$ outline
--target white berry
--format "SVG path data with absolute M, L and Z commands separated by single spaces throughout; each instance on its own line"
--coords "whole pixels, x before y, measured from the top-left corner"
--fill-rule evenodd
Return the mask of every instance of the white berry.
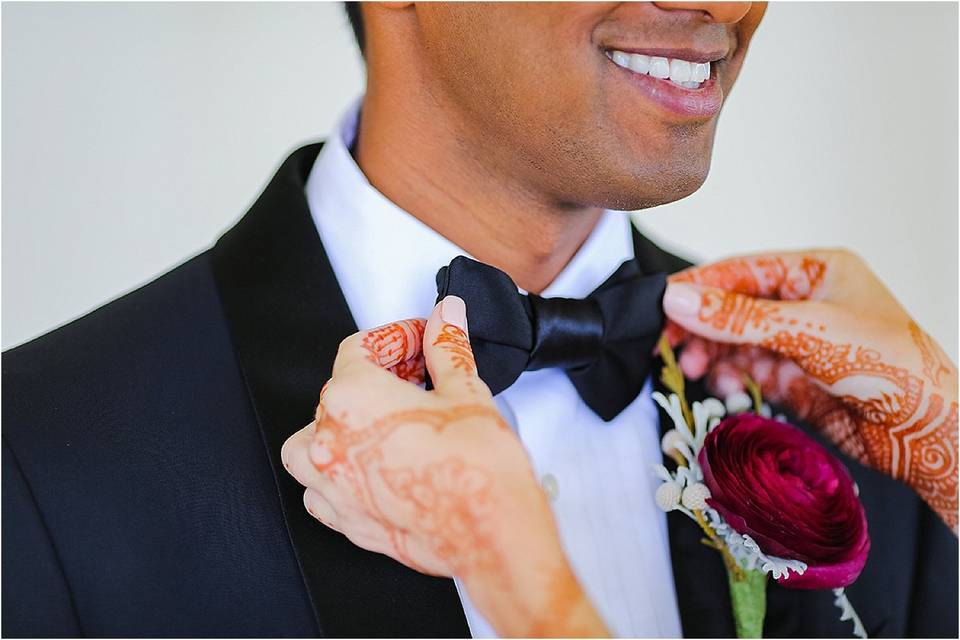
M 676 482 L 665 482 L 657 488 L 655 495 L 655 500 L 658 507 L 663 511 L 668 512 L 676 509 L 679 504 L 681 496 L 681 488 Z
M 684 507 L 691 510 L 703 510 L 708 508 L 706 501 L 711 495 L 708 488 L 705 484 L 697 482 L 687 487 L 682 491 L 682 497 L 681 501 Z

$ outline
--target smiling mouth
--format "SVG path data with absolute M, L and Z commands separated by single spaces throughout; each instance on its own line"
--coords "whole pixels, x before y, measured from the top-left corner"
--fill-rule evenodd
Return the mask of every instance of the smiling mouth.
M 612 49 L 604 50 L 605 55 L 616 65 L 637 74 L 650 76 L 657 79 L 668 80 L 677 86 L 687 89 L 698 89 L 711 77 L 712 69 L 710 60 L 701 62 L 675 58 L 634 53 Z
M 641 51 L 610 47 L 602 50 L 609 61 L 618 68 L 613 75 L 641 94 L 649 103 L 658 105 L 663 111 L 682 121 L 705 121 L 719 114 L 724 98 L 723 89 L 718 79 L 718 74 L 727 58 L 724 51 L 669 50 L 659 49 Z

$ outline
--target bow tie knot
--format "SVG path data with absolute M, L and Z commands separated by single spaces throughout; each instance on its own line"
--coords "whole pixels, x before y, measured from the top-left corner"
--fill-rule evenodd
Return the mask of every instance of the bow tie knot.
M 551 298 L 520 294 L 517 287 L 507 274 L 491 266 L 460 256 L 437 273 L 438 301 L 447 295 L 457 295 L 466 301 L 469 336 L 476 360 L 478 373 L 495 395 L 510 386 L 523 371 L 550 368 L 563 368 L 585 403 L 605 421 L 611 420 L 640 393 L 653 361 L 652 352 L 664 321 L 661 302 L 666 285 L 666 274 L 642 275 L 635 260 L 628 261 L 585 299 Z
M 534 331 L 534 340 L 526 370 L 536 370 L 547 368 L 575 369 L 587 366 L 598 357 L 604 336 L 603 316 L 599 306 L 594 299 L 545 298 L 528 294 L 527 299 L 529 304 Z

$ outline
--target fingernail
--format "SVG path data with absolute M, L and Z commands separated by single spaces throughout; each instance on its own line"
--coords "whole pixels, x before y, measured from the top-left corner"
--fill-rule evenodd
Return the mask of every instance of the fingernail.
M 460 298 L 452 295 L 448 295 L 441 301 L 440 316 L 444 322 L 455 325 L 466 333 L 468 331 L 467 326 L 466 309 L 464 301 Z
M 663 300 L 663 306 L 667 315 L 688 316 L 694 315 L 699 311 L 701 303 L 701 295 L 698 289 L 692 285 L 685 283 L 669 283 L 666 289 Z

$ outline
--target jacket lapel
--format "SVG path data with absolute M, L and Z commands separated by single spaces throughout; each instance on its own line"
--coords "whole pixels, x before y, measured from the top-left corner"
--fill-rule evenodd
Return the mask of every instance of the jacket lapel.
M 682 513 L 674 511 L 667 514 L 667 523 L 672 566 L 679 613 L 684 637 L 734 637 L 735 629 L 730 604 L 725 567 L 718 553 L 701 543 L 702 531 Z M 636 258 L 644 273 L 666 272 L 674 273 L 692 264 L 662 250 L 634 229 L 634 245 Z M 659 377 L 664 362 L 658 357 L 651 369 L 654 390 L 669 396 Z M 674 426 L 666 412 L 658 406 L 661 436 Z M 705 391 L 698 385 L 690 382 L 687 395 L 693 399 L 705 397 Z M 663 463 L 669 467 L 674 463 L 665 456 Z
M 302 148 L 289 157 L 252 208 L 213 248 L 214 273 L 245 381 L 273 470 L 290 538 L 322 635 L 340 637 L 409 636 L 428 637 L 457 637 L 470 635 L 453 580 L 420 575 L 387 557 L 360 549 L 341 535 L 315 522 L 302 507 L 303 488 L 284 471 L 279 453 L 284 440 L 312 420 L 320 388 L 329 376 L 340 340 L 357 330 L 313 223 L 304 194 L 305 181 L 321 147 L 320 143 Z
M 667 513 L 667 523 L 672 566 L 679 613 L 684 637 L 735 637 L 735 629 L 730 602 L 725 568 L 719 554 L 702 543 L 703 534 L 699 527 L 686 516 L 677 511 Z M 658 378 L 663 365 L 662 359 L 658 358 L 652 369 L 654 389 L 668 396 L 669 392 Z M 668 414 L 658 405 L 661 436 L 674 426 Z M 692 383 L 688 389 L 688 395 L 695 398 L 697 391 Z M 671 468 L 674 463 L 664 455 L 664 464 Z

